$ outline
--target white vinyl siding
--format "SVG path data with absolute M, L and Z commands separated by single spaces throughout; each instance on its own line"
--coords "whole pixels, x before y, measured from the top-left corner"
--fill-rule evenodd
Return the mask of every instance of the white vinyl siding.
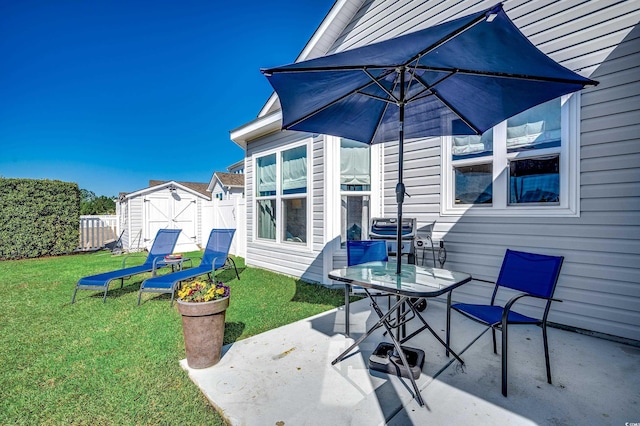
M 300 277 L 310 282 L 321 282 L 323 273 L 321 253 L 322 249 L 323 220 L 322 195 L 317 195 L 323 189 L 321 168 L 323 163 L 323 153 L 322 148 L 323 140 L 321 136 L 312 137 L 308 134 L 297 132 L 278 132 L 253 141 L 248 145 L 245 161 L 245 174 L 247 206 L 247 237 L 249 242 L 247 246 L 246 265 L 260 267 L 292 276 Z M 307 234 L 310 238 L 304 245 L 292 243 L 265 240 L 257 238 L 256 227 L 256 216 L 255 159 L 274 152 L 279 156 L 282 151 L 292 147 L 300 146 L 304 142 L 310 148 L 307 152 L 307 167 L 312 173 L 310 180 L 311 184 L 307 186 L 308 200 L 307 209 L 308 227 Z
M 599 86 L 582 91 L 580 96 L 579 155 L 579 217 L 519 217 L 441 216 L 441 138 L 405 141 L 404 180 L 409 197 L 405 198 L 404 217 L 417 217 L 419 228 L 435 221 L 434 240 L 444 240 L 448 255 L 446 267 L 468 272 L 478 279 L 495 280 L 506 248 L 566 256 L 556 295 L 565 302 L 551 305 L 550 321 L 640 341 L 640 196 L 640 2 L 609 0 L 508 0 L 503 2 L 505 11 L 526 36 L 545 53 L 566 67 L 600 82 Z M 247 264 L 266 268 L 314 282 L 329 283 L 325 275 L 331 268 L 345 265 L 344 253 L 335 242 L 339 232 L 338 205 L 330 200 L 339 199 L 332 183 L 337 178 L 332 166 L 337 160 L 337 138 L 314 135 L 312 145 L 312 236 L 309 250 L 291 250 L 284 245 L 263 244 L 255 241 L 253 227 L 253 154 L 287 146 L 310 135 L 293 132 L 276 132 L 247 142 L 246 163 L 248 231 Z M 494 6 L 495 0 L 395 0 L 339 0 L 301 55 L 303 59 L 346 50 L 424 28 Z M 383 182 L 371 207 L 388 218 L 396 215 L 395 189 L 398 173 L 397 142 L 380 145 L 383 158 L 378 166 Z M 453 293 L 459 301 L 476 301 L 490 293 L 489 285 L 474 282 Z M 260 116 L 278 109 L 277 100 L 273 97 Z

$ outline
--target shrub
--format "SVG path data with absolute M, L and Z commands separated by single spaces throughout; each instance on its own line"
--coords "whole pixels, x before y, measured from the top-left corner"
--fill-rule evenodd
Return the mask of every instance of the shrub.
M 73 252 L 77 248 L 79 237 L 80 194 L 77 184 L 52 180 L 14 179 L 0 178 L 0 213 L 2 217 L 0 221 L 0 259 L 14 259 L 66 254 Z

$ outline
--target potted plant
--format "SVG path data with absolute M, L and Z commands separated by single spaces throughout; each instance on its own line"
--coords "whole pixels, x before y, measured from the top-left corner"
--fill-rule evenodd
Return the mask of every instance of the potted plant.
M 221 357 L 225 324 L 225 312 L 229 305 L 229 287 L 223 283 L 210 280 L 196 280 L 184 283 L 178 293 L 178 310 L 182 316 L 183 332 L 188 367 L 196 369 L 206 368 L 218 363 Z

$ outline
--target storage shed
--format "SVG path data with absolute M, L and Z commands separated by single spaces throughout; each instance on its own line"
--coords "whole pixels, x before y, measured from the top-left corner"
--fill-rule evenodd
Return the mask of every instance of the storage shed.
M 149 249 L 158 230 L 163 228 L 172 229 L 182 229 L 181 234 L 175 249 L 176 252 L 197 251 L 202 244 L 203 208 L 209 207 L 212 203 L 210 195 L 207 190 L 208 183 L 183 182 L 150 180 L 149 187 L 134 192 L 121 194 L 117 203 L 117 213 L 120 223 L 122 247 L 126 251 L 139 251 L 145 249 Z

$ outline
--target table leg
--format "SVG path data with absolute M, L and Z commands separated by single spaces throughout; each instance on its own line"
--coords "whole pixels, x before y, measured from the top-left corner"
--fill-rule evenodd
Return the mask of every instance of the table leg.
M 424 319 L 415 309 L 409 302 L 410 307 L 414 312 L 420 319 L 423 324 L 423 326 L 409 335 L 401 339 L 400 338 L 400 343 L 404 343 L 426 329 L 428 329 L 435 338 L 445 347 L 446 355 L 448 357 L 450 352 L 463 366 L 464 362 L 459 355 L 449 348 L 448 342 L 445 342 L 428 324 Z
M 350 305 L 350 285 L 345 283 L 345 304 L 344 308 L 345 318 L 345 333 L 346 337 L 349 337 L 350 332 L 349 327 Z
M 384 315 L 382 311 L 375 300 L 366 288 L 364 290 L 371 301 L 372 306 L 379 317 L 379 321 L 334 360 L 330 363 L 334 365 L 342 360 L 349 353 L 376 330 L 382 326 L 386 329 L 403 364 L 403 365 L 408 366 L 409 364 L 398 340 L 395 336 L 392 329 L 388 323 L 388 319 L 393 313 L 398 311 L 409 298 L 405 296 L 399 297 L 399 299 L 389 311 Z M 424 406 L 424 402 L 422 398 L 416 382 L 412 375 L 408 375 L 415 393 L 415 396 L 420 406 Z

